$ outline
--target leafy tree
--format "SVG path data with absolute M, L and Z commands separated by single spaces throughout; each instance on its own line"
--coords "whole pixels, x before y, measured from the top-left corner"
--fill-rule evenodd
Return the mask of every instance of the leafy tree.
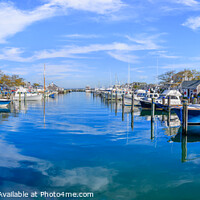
M 161 81 L 159 82 L 165 84 L 169 83 L 173 84 L 172 86 L 178 85 L 179 84 L 184 81 L 196 80 L 200 80 L 200 72 L 196 70 L 185 69 L 179 72 L 175 73 L 175 71 L 170 71 L 160 75 L 158 77 Z
M 41 84 L 36 83 L 33 84 L 34 87 L 37 87 Z
M 21 86 L 25 85 L 25 84 L 22 78 L 21 77 L 20 79 L 18 75 L 13 75 L 11 76 L 3 74 L 0 70 L 0 84 L 2 84 L 10 87 L 13 86 Z
M 170 71 L 165 73 L 158 76 L 158 80 L 159 79 L 162 81 L 160 83 L 166 84 L 167 83 L 171 83 L 173 80 L 173 76 L 175 75 L 175 71 L 173 70 L 174 71 Z

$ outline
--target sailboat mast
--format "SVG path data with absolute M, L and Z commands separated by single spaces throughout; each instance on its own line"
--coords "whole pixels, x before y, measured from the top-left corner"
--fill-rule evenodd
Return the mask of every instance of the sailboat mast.
M 130 62 L 128 65 L 128 85 L 130 85 Z
M 44 66 L 44 93 L 46 89 L 45 84 L 45 63 Z

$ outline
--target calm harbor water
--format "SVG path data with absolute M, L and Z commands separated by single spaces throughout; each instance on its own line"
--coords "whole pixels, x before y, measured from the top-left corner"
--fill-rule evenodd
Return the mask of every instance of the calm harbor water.
M 10 112 L 3 111 L 0 115 L 1 132 L 0 139 L 0 191 L 25 191 L 30 192 L 34 191 L 79 192 L 94 192 L 94 198 L 86 198 L 84 199 L 107 200 L 166 200 L 170 199 L 183 200 L 199 199 L 200 175 L 200 137 L 189 134 L 188 137 L 183 137 L 179 132 L 179 122 L 176 116 L 172 115 L 169 123 L 168 116 L 158 112 L 154 124 L 151 124 L 151 120 L 150 113 L 142 111 L 135 107 L 134 116 L 130 114 L 127 107 L 123 118 L 120 104 L 116 110 L 115 104 L 110 104 L 97 97 L 93 98 L 92 94 L 80 93 L 71 93 L 66 95 L 60 95 L 54 99 L 50 99 L 45 102 L 29 102 L 15 103 L 11 108 Z

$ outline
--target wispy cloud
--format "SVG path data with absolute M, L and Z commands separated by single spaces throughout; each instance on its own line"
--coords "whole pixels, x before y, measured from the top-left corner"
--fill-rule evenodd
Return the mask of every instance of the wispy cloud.
M 119 10 L 124 4 L 119 0 L 95 0 L 91 1 L 87 0 L 50 0 L 49 2 L 30 11 L 21 10 L 15 7 L 13 3 L 9 3 L 3 2 L 0 3 L 0 43 L 4 43 L 8 37 L 12 36 L 19 32 L 24 30 L 28 26 L 35 22 L 39 21 L 59 15 L 66 15 L 69 9 L 73 9 L 87 11 L 94 12 L 98 14 L 105 14 L 115 12 Z
M 137 57 L 137 56 L 124 53 L 116 51 L 112 51 L 114 52 L 108 52 L 109 55 L 114 58 L 118 60 L 124 62 L 131 63 L 135 64 L 133 63 L 138 63 L 139 61 L 138 62 L 139 57 Z
M 65 8 L 72 8 L 78 10 L 88 11 L 95 12 L 99 14 L 104 14 L 118 11 L 121 7 L 125 6 L 125 4 L 120 0 L 83 0 L 50 0 L 50 5 L 59 5 Z
M 136 57 L 127 54 L 128 51 L 134 51 L 151 50 L 155 50 L 159 48 L 159 46 L 151 41 L 149 40 L 145 40 L 147 41 L 136 41 L 136 44 L 132 44 L 122 43 L 116 42 L 108 44 L 93 44 L 86 46 L 74 46 L 76 45 L 68 46 L 64 46 L 63 48 L 59 49 L 54 49 L 38 51 L 34 53 L 31 57 L 23 57 L 23 53 L 24 53 L 23 49 L 12 47 L 6 48 L 1 50 L 0 55 L 0 60 L 8 60 L 22 62 L 29 62 L 42 59 L 57 58 L 79 58 L 80 55 L 103 51 L 108 53 L 111 56 L 118 59 L 119 60 L 123 60 L 127 62 L 128 58 L 129 59 L 131 63 L 136 61 Z
M 66 35 L 63 37 L 70 38 L 77 38 L 81 39 L 81 38 L 85 39 L 85 38 L 89 39 L 90 38 L 97 38 L 102 37 L 100 35 L 92 34 L 69 34 L 71 35 Z
M 180 64 L 175 64 L 165 65 L 160 68 L 167 69 L 187 69 L 189 68 L 192 69 L 190 68 L 195 69 L 199 69 L 200 63 L 178 63 Z
M 174 2 L 188 6 L 193 6 L 191 7 L 199 5 L 199 2 L 195 0 L 177 0 Z
M 28 62 L 32 60 L 32 58 L 26 58 L 22 57 L 22 56 L 24 52 L 24 50 L 20 48 L 12 47 L 7 47 L 3 49 L 2 49 L 0 53 L 0 60 L 16 61 L 19 62 Z
M 199 28 L 200 26 L 200 16 L 196 16 L 198 17 L 191 17 L 187 19 L 185 23 L 182 24 L 182 25 L 192 29 L 195 30 Z
M 159 42 L 163 42 L 158 38 L 162 35 L 166 33 L 160 33 L 162 34 L 149 35 L 145 34 L 141 34 L 134 37 L 127 35 L 126 38 L 132 42 L 133 42 L 142 46 L 146 49 L 158 49 L 162 47 L 157 44 Z
M 177 59 L 181 57 L 180 56 L 170 55 L 169 55 L 167 51 L 154 51 L 156 52 L 152 52 L 148 53 L 151 55 L 155 55 L 161 58 L 173 59 Z
M 0 30 L 1 28 L 0 35 L 0 43 L 1 43 L 5 42 L 6 38 L 12 36 L 17 33 L 25 29 L 26 27 L 35 22 L 41 20 L 54 16 L 55 12 L 55 8 L 51 8 L 47 5 L 44 5 L 35 9 L 36 10 L 30 11 L 23 11 L 16 8 L 15 8 L 13 4 L 9 3 L 0 3 Z

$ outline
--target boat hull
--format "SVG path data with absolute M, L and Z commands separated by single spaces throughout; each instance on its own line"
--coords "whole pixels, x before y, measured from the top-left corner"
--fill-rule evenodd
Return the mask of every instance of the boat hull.
M 188 125 L 200 125 L 200 109 L 192 109 L 188 107 Z M 182 121 L 182 111 L 183 113 L 182 107 L 176 107 L 178 108 L 173 108 L 173 109 L 179 118 L 180 121 Z
M 142 99 L 140 102 L 142 109 L 146 110 L 150 110 L 151 108 L 151 104 L 152 106 L 151 102 L 146 101 L 142 101 Z M 166 110 L 164 109 L 168 107 L 166 106 L 161 104 L 155 103 L 155 109 L 158 110 Z
M 0 100 L 0 107 L 7 107 L 10 103 L 12 101 L 8 100 Z
M 27 95 L 25 100 L 25 96 L 23 95 L 21 95 L 21 100 L 32 101 L 37 101 L 42 100 L 42 96 L 43 97 L 40 93 L 39 95 Z M 15 95 L 13 98 L 13 100 L 18 101 L 19 101 L 19 95 Z

